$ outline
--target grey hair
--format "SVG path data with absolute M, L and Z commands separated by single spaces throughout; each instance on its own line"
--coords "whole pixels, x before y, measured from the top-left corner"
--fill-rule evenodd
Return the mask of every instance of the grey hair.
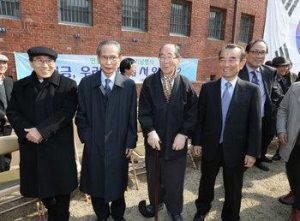
M 113 45 L 117 47 L 119 52 L 119 55 L 121 55 L 121 46 L 119 42 L 112 40 L 107 40 L 100 42 L 97 47 L 96 52 L 96 54 L 99 56 L 100 55 L 102 50 L 104 46 L 111 45 Z
M 221 52 L 222 54 L 223 50 L 228 49 L 233 49 L 237 48 L 240 49 L 240 61 L 241 61 L 245 58 L 246 54 L 244 48 L 239 45 L 230 43 L 226 45 L 219 51 L 219 60 L 221 55 Z
M 175 53 L 176 57 L 180 57 L 181 55 L 181 49 L 179 45 L 178 44 L 166 43 L 168 44 L 164 44 L 159 50 L 159 54 L 161 54 L 162 49 L 167 45 L 171 45 L 174 46 L 175 50 Z

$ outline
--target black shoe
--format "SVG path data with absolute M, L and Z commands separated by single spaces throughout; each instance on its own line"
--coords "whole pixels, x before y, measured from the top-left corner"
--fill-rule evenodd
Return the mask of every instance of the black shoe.
M 181 215 L 182 214 L 177 215 L 173 215 L 171 214 L 172 221 L 183 221 L 183 219 Z
M 261 162 L 257 162 L 256 164 L 255 162 L 255 166 L 261 170 L 265 171 L 269 171 L 269 168 L 266 166 Z
M 264 156 L 261 160 L 261 162 L 272 163 L 272 159 L 265 157 Z
M 197 213 L 196 213 L 193 219 L 193 221 L 204 221 L 205 219 L 205 215 L 201 215 Z
M 146 205 L 146 201 L 144 200 L 142 201 L 140 201 L 138 205 L 139 212 L 145 217 L 148 218 L 154 217 L 155 215 L 154 207 L 151 205 Z M 158 211 L 162 210 L 164 206 L 163 207 L 163 203 L 160 203 L 158 206 Z
M 281 160 L 281 156 L 277 153 L 274 155 L 273 155 L 272 159 L 273 161 L 277 161 Z

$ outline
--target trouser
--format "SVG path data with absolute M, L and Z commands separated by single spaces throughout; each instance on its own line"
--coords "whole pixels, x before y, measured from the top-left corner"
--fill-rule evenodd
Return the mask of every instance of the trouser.
M 42 198 L 41 200 L 47 209 L 48 211 L 48 221 L 68 221 L 69 219 L 69 212 L 70 198 L 70 194 L 65 194 L 67 195 L 59 195 L 52 197 Z
M 9 154 L 1 155 L 0 156 L 0 172 L 6 171 L 10 170 L 10 166 L 12 155 L 11 157 L 11 153 L 7 153 Z M 11 135 L 12 129 L 13 128 L 9 125 L 5 126 L 2 126 L 0 130 L 0 136 L 6 136 Z
M 155 177 L 159 176 L 159 183 L 160 183 L 158 195 L 158 203 L 165 203 L 167 210 L 173 215 L 177 215 L 181 214 L 183 207 L 183 192 L 184 180 L 186 164 L 186 157 L 185 155 L 179 158 L 172 160 L 165 160 L 160 156 L 160 167 L 159 174 L 155 171 L 155 154 L 152 153 L 148 154 L 147 152 L 145 161 L 146 165 L 147 177 L 148 191 L 148 195 L 150 203 L 153 207 L 155 204 Z
M 266 119 L 263 116 L 262 121 L 262 129 L 261 146 L 261 153 L 259 158 L 257 158 L 256 162 L 258 163 L 262 161 L 262 158 L 264 158 L 267 152 L 268 147 L 270 144 L 275 134 L 271 133 L 270 134 L 270 129 L 268 124 L 267 123 Z
M 286 170 L 288 179 L 290 186 L 295 198 L 294 199 L 293 208 L 296 209 L 300 210 L 300 145 L 295 145 L 293 149 L 289 159 L 287 163 L 286 164 Z
M 107 219 L 110 213 L 110 209 L 112 209 L 111 210 L 111 214 L 114 220 L 123 220 L 124 213 L 125 213 L 126 205 L 124 195 L 124 193 L 120 198 L 115 200 L 111 202 L 111 208 L 110 207 L 109 209 L 109 203 L 105 202 L 106 201 L 102 198 L 96 197 L 91 196 L 92 205 L 98 219 L 99 220 L 103 220 Z
M 197 214 L 204 216 L 208 213 L 211 208 L 211 203 L 214 198 L 214 189 L 216 177 L 219 171 L 220 167 L 223 167 L 223 178 L 225 194 L 225 201 L 223 205 L 222 214 L 222 221 L 236 221 L 240 220 L 240 215 L 239 217 L 241 203 L 243 180 L 243 175 L 246 168 L 242 165 L 235 167 L 227 167 L 224 162 L 223 149 L 221 144 L 219 147 L 216 156 L 213 161 L 209 161 L 201 160 L 201 171 L 202 173 L 199 187 L 198 198 L 195 203 L 197 208 Z

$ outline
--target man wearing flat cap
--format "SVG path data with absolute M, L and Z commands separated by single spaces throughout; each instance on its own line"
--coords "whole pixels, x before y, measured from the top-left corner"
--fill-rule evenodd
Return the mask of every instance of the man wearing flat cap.
M 5 76 L 8 69 L 8 57 L 2 54 L 0 54 L 0 136 L 6 136 L 11 134 L 12 130 L 12 129 L 8 121 L 6 114 L 7 105 L 9 101 L 11 93 L 13 86 L 13 82 L 12 78 Z M 11 155 L 11 154 L 0 155 L 0 172 L 6 171 L 10 169 Z
M 290 70 L 291 62 L 287 59 L 284 57 L 275 57 L 272 61 L 272 65 L 276 68 L 277 72 L 272 90 L 272 92 L 271 96 L 274 107 L 273 123 L 274 131 L 276 127 L 277 111 L 280 106 L 280 104 L 282 100 L 292 84 L 293 83 L 297 81 L 297 74 L 290 72 Z M 280 196 L 279 201 L 284 204 L 291 205 L 293 204 L 294 199 L 294 195 L 292 191 L 291 191 L 287 194 L 283 194 L 285 195 Z M 281 159 L 281 157 L 279 153 L 279 147 L 272 158 L 272 159 L 276 161 Z
M 70 193 L 78 186 L 75 158 L 72 120 L 77 107 L 77 89 L 76 82 L 59 74 L 56 70 L 56 62 L 57 54 L 54 50 L 44 47 L 35 47 L 28 50 L 30 64 L 33 70 L 30 76 L 23 78 L 15 83 L 7 110 L 7 116 L 18 137 L 20 148 L 20 193 L 26 197 L 36 197 L 40 198 L 48 210 L 48 221 L 65 221 L 69 219 L 69 213 Z

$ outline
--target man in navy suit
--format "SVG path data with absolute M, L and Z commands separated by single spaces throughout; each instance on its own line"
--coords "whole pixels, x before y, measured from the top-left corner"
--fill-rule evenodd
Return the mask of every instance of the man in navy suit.
M 225 200 L 222 212 L 222 220 L 227 221 L 236 221 L 240 219 L 239 213 L 240 209 L 244 170 L 253 166 L 260 151 L 261 121 L 259 88 L 255 85 L 238 78 L 238 73 L 245 63 L 245 53 L 242 47 L 234 44 L 228 44 L 219 52 L 219 64 L 222 71 L 222 78 L 218 80 L 207 83 L 203 85 L 199 96 L 198 105 L 198 114 L 197 127 L 192 142 L 195 154 L 202 155 L 201 168 L 202 175 L 200 182 L 198 198 L 195 203 L 197 208 L 197 213 L 195 214 L 194 221 L 204 221 L 205 216 L 209 212 L 214 195 L 214 186 L 216 177 L 220 168 L 223 167 L 223 174 L 225 194 Z
M 249 81 L 258 86 L 260 90 L 261 104 L 261 117 L 262 127 L 261 150 L 260 156 L 257 160 L 255 164 L 256 167 L 264 171 L 268 171 L 269 169 L 263 162 L 271 163 L 273 161 L 265 156 L 267 149 L 273 138 L 275 131 L 273 126 L 272 117 L 274 117 L 275 112 L 272 104 L 271 95 L 272 86 L 273 86 L 276 74 L 276 70 L 268 66 L 264 65 L 264 61 L 268 50 L 267 45 L 265 41 L 261 39 L 258 39 L 250 41 L 246 47 L 246 57 L 247 61 L 245 65 L 239 74 L 239 77 L 244 80 Z

